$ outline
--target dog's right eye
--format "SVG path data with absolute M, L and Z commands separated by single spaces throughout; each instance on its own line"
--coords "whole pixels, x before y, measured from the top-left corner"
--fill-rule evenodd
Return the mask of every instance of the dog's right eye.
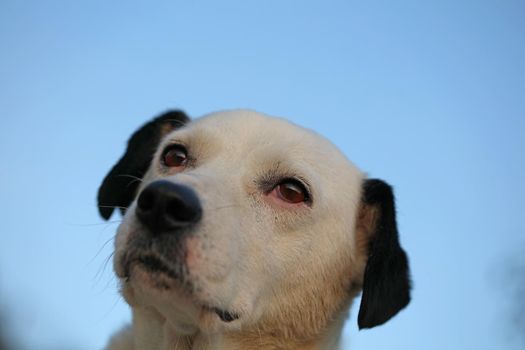
M 305 187 L 297 181 L 291 180 L 286 180 L 276 186 L 276 190 L 279 198 L 289 203 L 294 204 L 307 201 L 308 197 L 307 191 L 303 188 Z
M 188 161 L 188 157 L 186 148 L 180 145 L 172 145 L 167 147 L 164 151 L 162 155 L 162 162 L 166 167 L 175 168 L 181 167 L 185 167 Z
M 276 203 L 288 205 L 298 205 L 302 203 L 307 205 L 311 205 L 311 197 L 309 192 L 306 186 L 302 181 L 292 178 L 286 178 L 280 181 L 274 188 L 267 193 L 268 197 L 276 201 Z

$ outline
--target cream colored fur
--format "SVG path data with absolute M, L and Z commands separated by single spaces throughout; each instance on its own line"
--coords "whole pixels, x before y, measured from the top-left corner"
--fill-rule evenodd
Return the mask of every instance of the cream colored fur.
M 177 282 L 166 276 L 153 278 L 148 272 L 137 267 L 127 279 L 123 277 L 122 258 L 134 236 L 141 234 L 141 226 L 134 215 L 135 201 L 128 209 L 118 230 L 115 249 L 114 267 L 121 280 L 122 294 L 133 309 L 133 325 L 112 337 L 107 350 L 164 350 L 337 349 L 342 328 L 353 299 L 360 289 L 366 262 L 368 236 L 374 215 L 360 203 L 363 174 L 334 146 L 316 133 L 283 120 L 244 110 L 217 113 L 198 119 L 164 137 L 140 188 L 160 178 L 193 188 L 201 200 L 204 214 L 198 229 L 188 237 L 186 259 L 187 279 L 195 288 L 191 295 L 177 291 Z M 285 208 L 274 202 L 256 186 L 257 181 L 270 173 L 278 177 L 300 177 L 311 186 L 313 201 L 310 207 Z M 179 173 L 167 172 L 158 164 L 163 147 L 173 142 L 182 143 L 188 148 L 195 165 Z M 224 322 L 204 305 L 235 311 L 240 318 L 231 322 Z M 157 279 L 171 288 L 156 288 Z

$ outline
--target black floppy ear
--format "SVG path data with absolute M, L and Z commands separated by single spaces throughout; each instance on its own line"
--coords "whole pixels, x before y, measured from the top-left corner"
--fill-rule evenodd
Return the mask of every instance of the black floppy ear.
M 363 186 L 363 205 L 373 207 L 377 213 L 369 246 L 368 259 L 365 270 L 361 303 L 358 318 L 359 328 L 371 328 L 383 324 L 395 315 L 410 302 L 410 282 L 408 260 L 406 254 L 399 244 L 393 190 L 387 183 L 376 179 L 367 179 Z
M 98 191 L 98 206 L 100 215 L 108 221 L 115 208 L 119 208 L 123 214 L 132 201 L 140 182 L 149 167 L 155 151 L 158 146 L 161 139 L 171 131 L 184 125 L 191 119 L 182 111 L 168 111 L 145 124 L 134 133 L 129 140 L 126 151 L 122 158 L 117 162 L 106 176 Z

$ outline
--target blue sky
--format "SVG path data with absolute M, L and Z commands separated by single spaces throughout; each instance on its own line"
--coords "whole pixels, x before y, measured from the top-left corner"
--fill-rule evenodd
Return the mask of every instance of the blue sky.
M 118 218 L 107 224 L 98 217 L 94 200 L 99 183 L 122 152 L 128 136 L 147 119 L 169 108 L 182 108 L 194 117 L 219 109 L 246 107 L 281 116 L 316 130 L 333 141 L 363 170 L 392 184 L 396 190 L 401 238 L 411 260 L 414 284 L 413 301 L 407 309 L 383 327 L 357 332 L 355 310 L 345 329 L 345 349 L 519 349 L 519 331 L 513 322 L 524 295 L 518 296 L 525 269 L 525 242 L 522 200 L 525 196 L 525 4 L 520 0 L 483 1 L 156 1 L 4 1 L 0 2 L 0 212 L 2 227 L 0 234 L 0 328 L 24 349 L 101 349 L 110 334 L 130 319 L 129 311 L 118 295 L 108 259 Z

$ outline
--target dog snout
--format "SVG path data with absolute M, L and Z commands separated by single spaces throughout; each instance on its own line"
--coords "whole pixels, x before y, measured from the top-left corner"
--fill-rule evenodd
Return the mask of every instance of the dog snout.
M 198 222 L 202 215 L 202 208 L 199 200 L 196 194 L 190 187 L 162 180 L 151 183 L 141 192 L 137 200 L 136 215 L 140 222 L 150 230 L 154 234 L 158 234 L 175 230 L 187 227 Z

